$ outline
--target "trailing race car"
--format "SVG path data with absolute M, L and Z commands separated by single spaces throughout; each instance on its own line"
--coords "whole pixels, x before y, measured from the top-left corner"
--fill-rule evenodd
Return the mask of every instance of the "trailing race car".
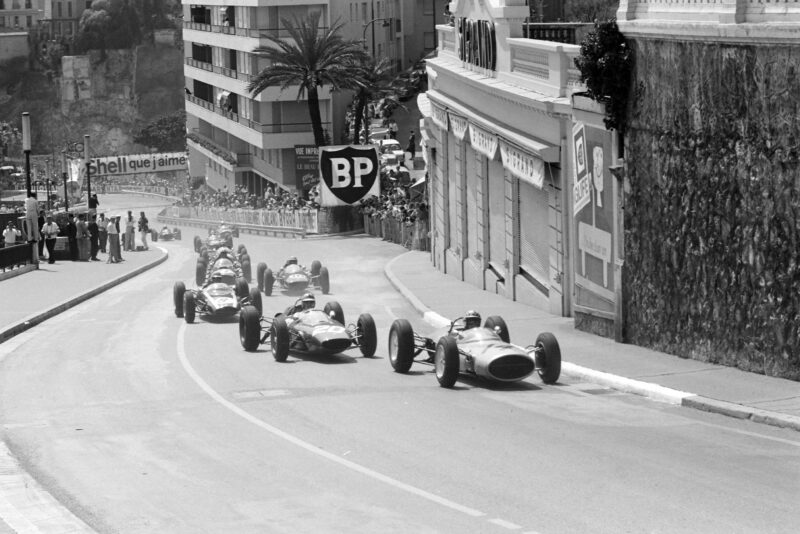
M 196 266 L 196 282 L 198 286 L 202 285 L 215 270 L 222 267 L 230 269 L 235 272 L 234 277 L 243 277 L 248 283 L 252 280 L 251 267 L 251 260 L 244 244 L 240 244 L 236 254 L 226 247 L 221 247 L 213 251 L 201 250 Z
M 239 236 L 239 232 L 237 227 L 221 223 L 217 228 L 209 228 L 208 233 L 208 237 L 204 240 L 198 236 L 194 236 L 194 251 L 200 253 L 204 247 L 208 250 L 214 250 L 224 246 L 230 249 L 233 249 L 233 238 Z
M 255 351 L 260 344 L 269 341 L 274 359 L 279 362 L 285 361 L 290 352 L 303 354 L 332 355 L 340 353 L 348 349 L 358 347 L 365 358 L 374 356 L 377 344 L 377 334 L 374 320 L 370 314 L 362 312 L 355 324 L 345 326 L 344 314 L 340 305 L 335 301 L 328 302 L 322 310 L 316 309 L 313 295 L 307 294 L 285 313 L 280 313 L 272 319 L 265 318 L 257 308 L 248 305 L 243 308 L 239 318 L 239 328 L 240 342 L 246 351 Z
M 309 286 L 320 289 L 323 294 L 328 294 L 330 289 L 329 272 L 317 259 L 313 261 L 309 269 L 297 263 L 297 258 L 293 256 L 288 258 L 285 265 L 275 274 L 264 262 L 257 264 L 257 279 L 260 289 L 268 296 L 272 295 L 276 281 L 280 288 L 289 292 L 300 292 L 306 290 Z
M 166 226 L 162 226 L 164 227 L 159 231 L 155 230 L 156 229 L 151 230 L 151 238 L 153 242 L 160 240 L 166 241 L 173 240 L 181 240 L 181 230 L 176 227 L 171 230 Z
M 408 321 L 404 319 L 395 320 L 391 327 L 389 335 L 389 360 L 394 370 L 399 373 L 407 373 L 414 362 L 433 363 L 438 383 L 443 387 L 453 387 L 460 373 L 503 382 L 513 382 L 522 380 L 537 371 L 544 383 L 553 384 L 559 379 L 561 368 L 561 355 L 558 342 L 552 333 L 540 333 L 534 344 L 524 348 L 510 343 L 508 330 L 505 322 L 500 316 L 491 316 L 486 319 L 484 326 L 480 327 L 481 317 L 477 312 L 471 311 L 464 316 L 456 319 L 436 337 L 428 338 L 416 334 Z M 423 354 L 426 359 L 415 359 Z
M 180 281 L 175 283 L 173 290 L 173 303 L 176 317 L 183 317 L 187 323 L 193 323 L 197 314 L 219 317 L 226 317 L 234 315 L 240 311 L 244 305 L 248 305 L 251 309 L 261 310 L 262 306 L 261 295 L 257 288 L 250 288 L 243 278 L 236 279 L 234 284 L 229 284 L 221 272 L 215 272 L 207 283 L 197 290 L 187 290 L 184 283 Z

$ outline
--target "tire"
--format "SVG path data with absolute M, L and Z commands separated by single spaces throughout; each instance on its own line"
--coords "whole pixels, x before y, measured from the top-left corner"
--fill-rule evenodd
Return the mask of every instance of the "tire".
M 256 286 L 249 289 L 249 305 L 256 308 L 261 315 L 263 312 L 263 308 L 262 304 L 261 293 Z
M 203 246 L 201 246 L 200 251 L 200 256 L 204 261 L 208 262 L 209 258 L 209 253 L 207 247 Z
M 390 363 L 395 372 L 400 373 L 407 373 L 413 364 L 415 346 L 413 329 L 409 321 L 402 319 L 398 319 L 393 322 L 389 332 L 388 345 L 388 350 Z
M 173 291 L 173 296 L 174 312 L 177 318 L 181 318 L 184 316 L 183 307 L 183 297 L 186 291 L 184 283 L 179 281 L 174 284 Z
M 274 359 L 278 362 L 285 362 L 288 356 L 289 350 L 289 330 L 285 319 L 282 315 L 274 318 L 270 331 L 270 335 L 271 347 Z
M 267 268 L 264 274 L 263 291 L 266 296 L 271 296 L 273 291 L 275 281 L 273 273 L 271 269 Z
M 239 323 L 239 334 L 241 345 L 246 351 L 251 352 L 257 350 L 260 339 L 260 318 L 261 314 L 259 310 L 252 306 L 244 306 L 240 312 Z
M 359 317 L 356 324 L 357 328 L 356 332 L 360 337 L 360 341 L 359 345 L 361 352 L 364 357 L 370 358 L 374 356 L 377 348 L 377 332 L 374 320 L 370 314 L 366 313 L 362 313 Z
M 198 287 L 202 286 L 202 285 L 205 280 L 207 269 L 205 262 L 198 260 L 196 267 L 196 278 L 195 280 Z
M 185 322 L 190 324 L 194 322 L 196 313 L 196 302 L 194 294 L 191 292 L 185 292 L 183 296 L 183 311 Z
M 259 291 L 264 291 L 264 274 L 267 269 L 267 264 L 263 262 L 259 262 L 257 265 L 256 274 L 256 280 L 258 287 Z
M 343 325 L 345 324 L 344 319 L 344 315 L 343 310 L 340 304 L 336 301 L 331 301 L 326 303 L 323 309 L 324 312 L 330 316 L 332 311 L 332 318 Z
M 151 233 L 151 240 L 152 242 L 156 242 L 158 241 L 158 237 L 159 235 L 157 231 L 153 230 L 149 233 Z
M 239 278 L 236 280 L 235 291 L 236 295 L 241 299 L 246 298 L 249 294 L 249 286 L 247 282 L 244 278 Z
M 199 253 L 201 248 L 202 242 L 201 238 L 199 236 L 195 236 L 193 241 L 194 247 L 195 252 Z
M 173 235 L 175 240 L 181 240 L 181 233 L 180 229 L 176 227 L 173 231 Z
M 441 387 L 446 388 L 452 388 L 456 382 L 459 372 L 460 363 L 457 342 L 451 336 L 443 336 L 437 344 L 434 358 L 436 377 Z
M 251 258 L 249 254 L 246 251 L 242 253 L 240 257 L 240 263 L 244 263 L 245 261 L 250 262 L 251 262 Z
M 237 248 L 237 254 L 241 255 L 246 253 L 246 246 L 242 243 L 240 243 Z
M 233 239 L 232 237 L 228 237 L 227 241 L 226 239 L 226 244 L 227 248 L 232 249 L 233 247 Z
M 537 351 L 535 358 L 537 370 L 540 377 L 545 384 L 553 384 L 557 382 L 560 376 L 561 368 L 561 358 L 560 347 L 554 335 L 548 332 L 542 332 L 536 339 L 535 346 L 541 350 Z
M 320 272 L 320 270 L 322 266 L 321 262 L 319 260 L 315 260 L 311 262 L 310 271 L 312 275 L 313 276 L 317 276 Z
M 330 291 L 329 272 L 327 267 L 321 267 L 319 274 L 318 282 L 320 287 L 323 294 L 327 295 Z
M 504 320 L 499 316 L 490 316 L 485 320 L 484 327 L 485 328 L 496 331 L 501 340 L 507 343 L 510 343 L 510 338 L 507 326 Z
M 248 281 L 248 283 L 252 281 L 252 274 L 251 263 L 249 257 L 242 262 L 242 270 L 244 278 Z
M 239 231 L 238 227 L 233 227 L 231 230 L 231 235 L 236 238 L 239 238 Z

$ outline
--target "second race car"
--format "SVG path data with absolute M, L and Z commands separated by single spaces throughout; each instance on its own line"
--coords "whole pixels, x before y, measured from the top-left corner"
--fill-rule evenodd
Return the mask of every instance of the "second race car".
M 230 284 L 232 278 L 231 271 L 225 269 L 219 269 L 212 274 L 208 282 L 198 289 L 188 290 L 183 282 L 179 281 L 174 284 L 173 291 L 173 303 L 176 317 L 183 317 L 187 323 L 193 323 L 197 314 L 218 317 L 227 317 L 235 315 L 246 305 L 253 309 L 261 310 L 262 305 L 261 294 L 256 287 L 250 288 L 246 281 L 240 277 Z
M 500 316 L 489 316 L 481 328 L 481 315 L 471 310 L 465 316 L 455 319 L 449 326 L 432 337 L 424 337 L 415 333 L 410 323 L 404 319 L 396 319 L 391 327 L 389 335 L 389 360 L 394 370 L 399 373 L 407 373 L 414 362 L 433 363 L 438 383 L 443 387 L 449 388 L 454 385 L 460 373 L 502 382 L 514 382 L 522 380 L 537 371 L 544 384 L 556 383 L 561 373 L 561 355 L 559 345 L 554 335 L 547 332 L 539 334 L 534 344 L 524 348 L 510 343 L 508 330 L 505 322 Z

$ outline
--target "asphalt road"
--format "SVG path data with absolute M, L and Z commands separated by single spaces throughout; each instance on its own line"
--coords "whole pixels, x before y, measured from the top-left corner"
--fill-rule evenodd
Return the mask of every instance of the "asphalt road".
M 378 355 L 368 360 L 355 351 L 335 358 L 290 357 L 287 363 L 276 363 L 267 347 L 248 354 L 239 345 L 237 323 L 200 321 L 189 326 L 172 314 L 171 293 L 175 280 L 192 281 L 196 256 L 190 248 L 195 229 L 185 228 L 183 242 L 157 243 L 170 251 L 168 262 L 34 329 L 30 338 L 0 363 L 0 413 L 6 444 L 42 485 L 97 531 L 130 533 L 311 532 L 384 533 L 599 532 L 796 532 L 800 519 L 800 440 L 796 433 L 654 402 L 564 378 L 557 386 L 545 386 L 536 378 L 502 388 L 462 379 L 454 390 L 441 390 L 429 368 L 415 365 L 408 376 L 392 372 L 386 354 L 387 331 L 394 317 L 407 317 L 418 331 L 431 331 L 383 276 L 383 266 L 404 249 L 367 236 L 299 241 L 242 235 L 253 261 L 278 266 L 292 253 L 305 265 L 318 258 L 331 270 L 331 296 L 316 295 L 320 304 L 336 299 L 350 321 L 369 311 L 378 325 Z M 296 298 L 279 294 L 264 298 L 265 314 L 280 311 Z

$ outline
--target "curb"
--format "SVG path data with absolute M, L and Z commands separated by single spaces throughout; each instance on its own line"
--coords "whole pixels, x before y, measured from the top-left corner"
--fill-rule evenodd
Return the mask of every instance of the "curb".
M 757 423 L 800 431 L 800 417 L 756 408 L 726 401 L 722 401 L 665 387 L 657 384 L 637 380 L 591 369 L 567 362 L 562 362 L 562 373 L 571 377 L 584 379 L 615 390 L 646 397 L 652 400 L 751 421 Z M 392 270 L 394 263 L 409 252 L 397 256 L 388 262 L 384 268 L 384 274 L 393 286 L 420 314 L 426 322 L 436 328 L 449 325 L 450 321 L 429 308 L 396 277 Z
M 52 308 L 43 312 L 32 315 L 15 324 L 0 331 L 0 344 L 53 317 L 87 300 L 158 265 L 166 261 L 169 256 L 168 251 L 162 247 L 158 247 L 164 254 L 163 256 L 130 272 L 109 281 L 87 292 L 71 298 L 56 305 Z

